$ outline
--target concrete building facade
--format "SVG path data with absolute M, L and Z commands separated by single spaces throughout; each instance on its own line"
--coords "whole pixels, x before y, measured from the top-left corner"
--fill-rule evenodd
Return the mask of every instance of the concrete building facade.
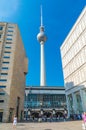
M 60 49 L 61 49 L 61 53 L 63 68 L 64 77 L 66 93 L 67 104 L 68 112 L 69 116 L 71 114 L 80 114 L 84 111 L 86 111 L 86 5 L 85 7 L 80 15 L 72 29 L 63 43 Z
M 24 99 L 25 81 L 25 76 L 27 73 L 27 67 L 28 61 L 25 52 L 23 44 L 21 38 L 19 30 L 17 24 L 5 23 L 1 22 L 3 23 L 0 23 L 0 121 L 6 122 L 11 121 L 15 113 L 17 115 L 18 119 L 18 120 L 22 119 L 24 110 Z

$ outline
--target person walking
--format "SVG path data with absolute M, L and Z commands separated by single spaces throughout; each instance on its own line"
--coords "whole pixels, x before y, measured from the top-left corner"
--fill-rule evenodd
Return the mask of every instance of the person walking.
M 17 122 L 17 117 L 18 116 L 14 115 L 13 122 L 13 127 L 16 128 Z

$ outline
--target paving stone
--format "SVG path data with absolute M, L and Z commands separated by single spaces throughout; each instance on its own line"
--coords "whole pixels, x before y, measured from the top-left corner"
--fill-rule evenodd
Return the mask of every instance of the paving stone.
M 82 130 L 82 121 L 66 121 L 64 122 L 47 122 L 41 123 L 43 122 L 39 123 L 18 123 L 16 127 L 17 128 L 13 128 L 13 127 L 12 123 L 0 123 L 0 130 Z

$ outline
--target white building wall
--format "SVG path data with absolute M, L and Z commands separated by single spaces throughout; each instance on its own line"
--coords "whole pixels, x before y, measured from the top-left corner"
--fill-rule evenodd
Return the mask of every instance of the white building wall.
M 80 110 L 82 111 L 86 110 L 85 105 L 83 106 L 84 99 L 86 101 L 85 97 L 83 100 L 81 90 L 85 89 L 86 87 L 86 7 L 85 7 L 82 12 L 72 29 L 64 42 L 61 47 L 61 52 L 63 68 L 64 77 L 65 83 L 66 93 L 66 97 L 71 94 L 74 95 L 73 99 L 73 101 L 75 96 L 77 103 L 76 104 L 77 106 L 78 101 L 76 93 L 78 91 L 79 94 L 81 99 L 78 99 L 82 101 L 82 106 L 81 106 L 83 110 Z M 74 103 L 75 110 L 76 108 L 75 112 L 76 112 L 78 108 L 77 108 Z M 80 112 L 80 111 L 78 112 L 79 114 Z M 69 112 L 70 114 L 70 109 Z M 78 105 L 80 105 L 79 103 Z

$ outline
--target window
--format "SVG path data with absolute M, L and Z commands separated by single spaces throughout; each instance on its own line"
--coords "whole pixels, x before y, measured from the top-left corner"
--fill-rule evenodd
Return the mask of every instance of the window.
M 2 85 L 0 85 L 0 88 L 6 88 L 6 86 Z
M 0 30 L 3 30 L 3 28 L 4 27 L 0 26 Z
M 8 73 L 1 73 L 1 75 L 8 75 Z
M 8 28 L 15 28 L 13 26 L 9 26 Z
M 1 63 L 8 64 L 9 64 L 9 62 L 3 62 Z
M 4 101 L 5 100 L 0 100 L 0 103 L 3 103 Z
M 12 38 L 6 38 L 6 40 L 12 40 Z
M 6 79 L 0 79 L 0 82 L 4 82 L 8 80 Z
M 11 34 L 7 34 L 7 36 L 14 36 Z
M 7 46 L 4 48 L 10 49 L 12 48 Z
M 12 42 L 6 42 L 6 44 L 12 44 Z
M 10 58 L 10 56 L 5 56 L 2 58 Z
M 13 30 L 8 30 L 8 32 L 13 32 Z
M 4 92 L 0 92 L 0 95 L 5 95 L 5 93 Z
M 3 70 L 7 70 L 9 68 L 7 67 L 2 67 Z
M 10 53 L 12 52 L 6 51 L 3 53 Z

